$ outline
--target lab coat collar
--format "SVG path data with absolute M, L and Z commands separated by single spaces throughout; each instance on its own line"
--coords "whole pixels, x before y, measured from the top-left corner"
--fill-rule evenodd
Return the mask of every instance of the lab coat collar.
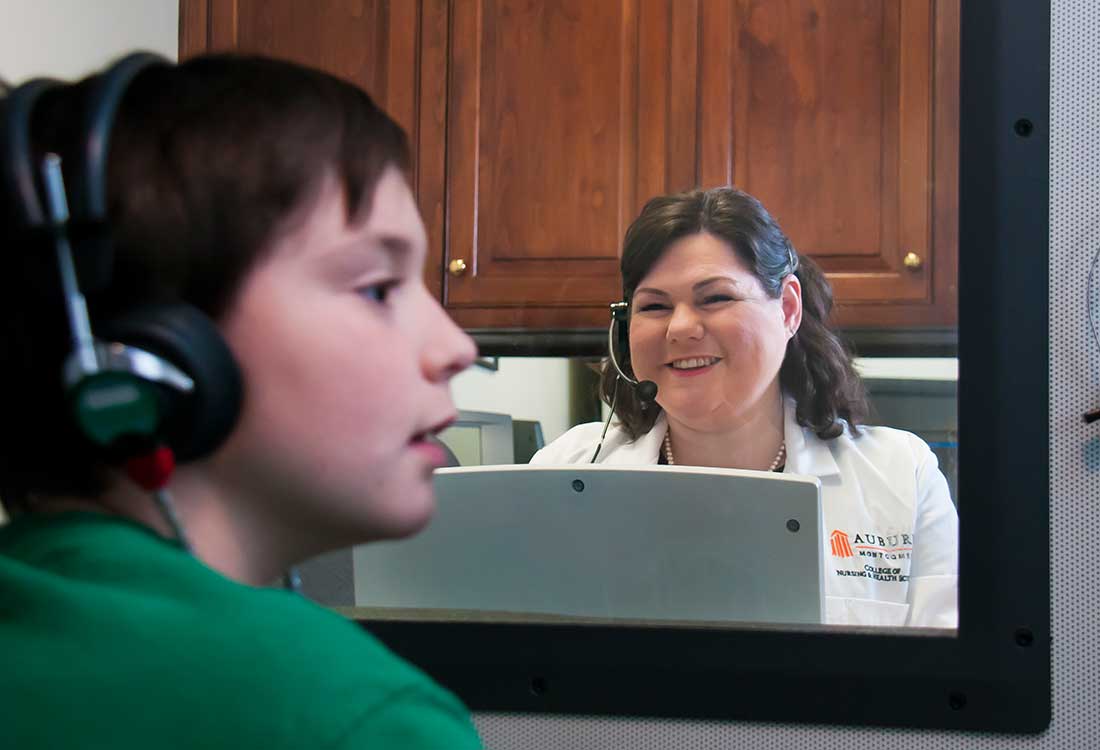
M 796 420 L 796 405 L 793 398 L 784 397 L 784 438 L 787 448 L 786 473 L 824 477 L 840 474 L 840 469 L 827 442 L 820 439 L 810 430 L 799 425 Z M 636 441 L 629 449 L 618 456 L 623 463 L 631 462 L 658 463 L 668 424 L 666 414 L 662 412 L 651 430 Z M 836 440 L 848 439 L 847 435 L 843 435 Z M 617 463 L 612 457 L 608 462 Z
M 818 438 L 810 429 L 800 426 L 796 419 L 796 405 L 793 398 L 788 397 L 784 398 L 784 438 L 787 448 L 787 460 L 784 473 L 788 473 L 824 477 L 840 474 L 840 469 L 827 442 Z M 849 439 L 845 434 L 835 440 Z
M 643 463 L 659 463 L 660 454 L 668 427 L 667 415 L 662 411 L 652 428 L 635 442 L 636 455 Z
M 667 429 L 667 419 L 662 411 L 650 430 L 632 442 L 626 431 L 617 419 L 613 419 L 609 433 L 603 442 L 597 462 L 612 465 L 645 465 L 658 463 L 659 455 Z M 592 451 L 587 449 L 589 457 Z

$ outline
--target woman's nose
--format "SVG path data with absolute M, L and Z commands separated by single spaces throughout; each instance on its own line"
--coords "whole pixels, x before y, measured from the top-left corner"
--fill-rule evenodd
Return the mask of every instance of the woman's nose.
M 696 310 L 690 305 L 676 305 L 673 309 L 669 322 L 666 336 L 669 341 L 697 339 L 703 336 L 703 327 L 702 322 Z

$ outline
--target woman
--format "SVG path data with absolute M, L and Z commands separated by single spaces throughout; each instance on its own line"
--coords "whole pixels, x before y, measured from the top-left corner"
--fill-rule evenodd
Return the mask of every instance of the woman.
M 621 266 L 629 320 L 629 346 L 616 354 L 626 376 L 657 385 L 655 404 L 646 401 L 605 362 L 600 393 L 614 408 L 615 421 L 600 445 L 601 424 L 578 425 L 534 456 L 531 464 L 588 463 L 599 445 L 596 461 L 609 464 L 676 464 L 771 471 L 817 476 L 821 479 L 824 525 L 826 622 L 833 624 L 957 627 L 957 516 L 934 454 L 918 437 L 900 430 L 860 425 L 866 411 L 863 387 L 847 353 L 827 323 L 833 300 L 827 280 L 812 262 L 799 256 L 776 222 L 756 199 L 732 187 L 658 197 L 650 201 L 626 233 Z
M 109 134 L 86 128 L 114 77 L 124 69 L 42 93 L 27 119 L 29 150 L 20 147 L 14 92 L 0 107 L 5 148 L 0 153 L 0 218 L 6 235 L 1 290 L 4 375 L 0 492 L 14 519 L 0 530 L 0 640 L 4 744 L 12 747 L 471 748 L 481 746 L 467 713 L 454 697 L 351 623 L 287 591 L 269 588 L 289 566 L 330 549 L 413 534 L 427 523 L 434 509 L 431 475 L 444 456 L 428 439 L 455 418 L 448 380 L 471 363 L 476 350 L 422 285 L 427 237 L 403 171 L 409 159 L 404 133 L 361 90 L 320 72 L 259 58 L 208 57 L 175 66 L 145 62 L 127 84 Z M 94 335 L 138 347 L 165 360 L 149 379 L 180 369 L 188 377 L 157 380 L 152 404 L 171 401 L 164 427 L 144 434 L 140 423 L 101 443 L 102 412 L 144 387 L 139 380 L 99 391 L 94 378 L 77 381 L 98 395 L 63 387 L 60 375 L 78 328 L 64 313 L 62 243 L 34 221 L 17 163 L 25 152 L 48 186 L 61 186 L 46 153 L 58 153 L 74 219 L 68 229 Z M 107 140 L 106 217 L 93 215 L 84 168 Z M 59 205 L 47 189 L 38 198 Z M 171 472 L 172 450 L 182 463 Z

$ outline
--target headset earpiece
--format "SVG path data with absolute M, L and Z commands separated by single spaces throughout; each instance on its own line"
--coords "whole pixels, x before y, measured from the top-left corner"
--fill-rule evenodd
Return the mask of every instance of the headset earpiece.
M 609 304 L 611 314 L 616 330 L 616 351 L 620 357 L 629 357 L 629 303 L 624 301 Z
M 608 338 L 609 359 L 619 376 L 635 387 L 635 394 L 638 398 L 642 409 L 646 409 L 650 403 L 655 401 L 658 389 L 655 383 L 649 380 L 639 381 L 635 378 L 625 373 L 620 364 L 616 352 L 629 352 L 628 328 L 629 314 L 629 303 L 624 301 L 610 303 L 610 309 L 612 321 L 609 327 Z
M 619 396 L 619 379 L 624 380 L 631 385 L 639 407 L 644 410 L 655 401 L 658 390 L 657 386 L 653 381 L 647 380 L 640 381 L 626 374 L 620 365 L 616 351 L 629 351 L 628 331 L 629 319 L 629 303 L 625 301 L 610 302 L 611 322 L 608 329 L 608 360 L 617 373 L 612 390 L 612 396 L 608 416 L 596 448 L 589 462 L 594 464 L 599 455 L 612 418 L 615 414 Z
M 101 331 L 109 340 L 134 347 L 166 360 L 188 376 L 194 384 L 189 392 L 163 386 L 159 388 L 163 413 L 163 438 L 181 463 L 211 454 L 229 435 L 239 415 L 243 391 L 241 373 L 233 355 L 213 322 L 195 307 L 182 303 L 150 305 L 133 310 L 104 324 Z

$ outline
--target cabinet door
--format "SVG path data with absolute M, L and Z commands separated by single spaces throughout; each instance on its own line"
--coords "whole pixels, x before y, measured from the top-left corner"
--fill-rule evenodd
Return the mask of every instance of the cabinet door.
M 419 3 L 378 0 L 301 2 L 297 0 L 181 0 L 180 58 L 203 52 L 230 50 L 274 56 L 321 69 L 350 81 L 365 89 L 407 129 L 414 130 Z
M 418 0 L 313 0 L 180 0 L 180 59 L 207 52 L 228 51 L 259 54 L 293 61 L 320 69 L 357 84 L 406 129 L 412 147 L 414 188 L 419 171 L 416 165 L 420 121 L 418 81 L 422 26 L 430 29 L 432 24 L 422 23 L 422 3 Z M 436 294 L 441 294 L 440 273 L 431 273 L 428 281 Z
M 553 0 L 469 0 L 438 6 L 450 15 L 446 120 L 445 217 L 441 230 L 448 268 L 458 260 L 466 266 L 463 274 L 445 274 L 445 304 L 459 322 L 470 327 L 600 325 L 607 316 L 607 303 L 622 296 L 617 266 L 623 234 L 645 199 L 672 187 L 690 187 L 693 139 L 674 132 L 673 122 L 692 128 L 693 95 L 676 97 L 670 83 L 680 66 L 694 67 L 695 18 L 679 10 L 696 4 L 638 0 Z
M 958 0 L 785 0 L 703 0 L 700 53 L 700 183 L 706 186 L 731 183 L 758 197 L 772 212 L 801 252 L 811 255 L 826 269 L 839 304 L 838 322 L 846 325 L 889 326 L 954 324 L 956 317 L 955 283 L 957 248 Z

